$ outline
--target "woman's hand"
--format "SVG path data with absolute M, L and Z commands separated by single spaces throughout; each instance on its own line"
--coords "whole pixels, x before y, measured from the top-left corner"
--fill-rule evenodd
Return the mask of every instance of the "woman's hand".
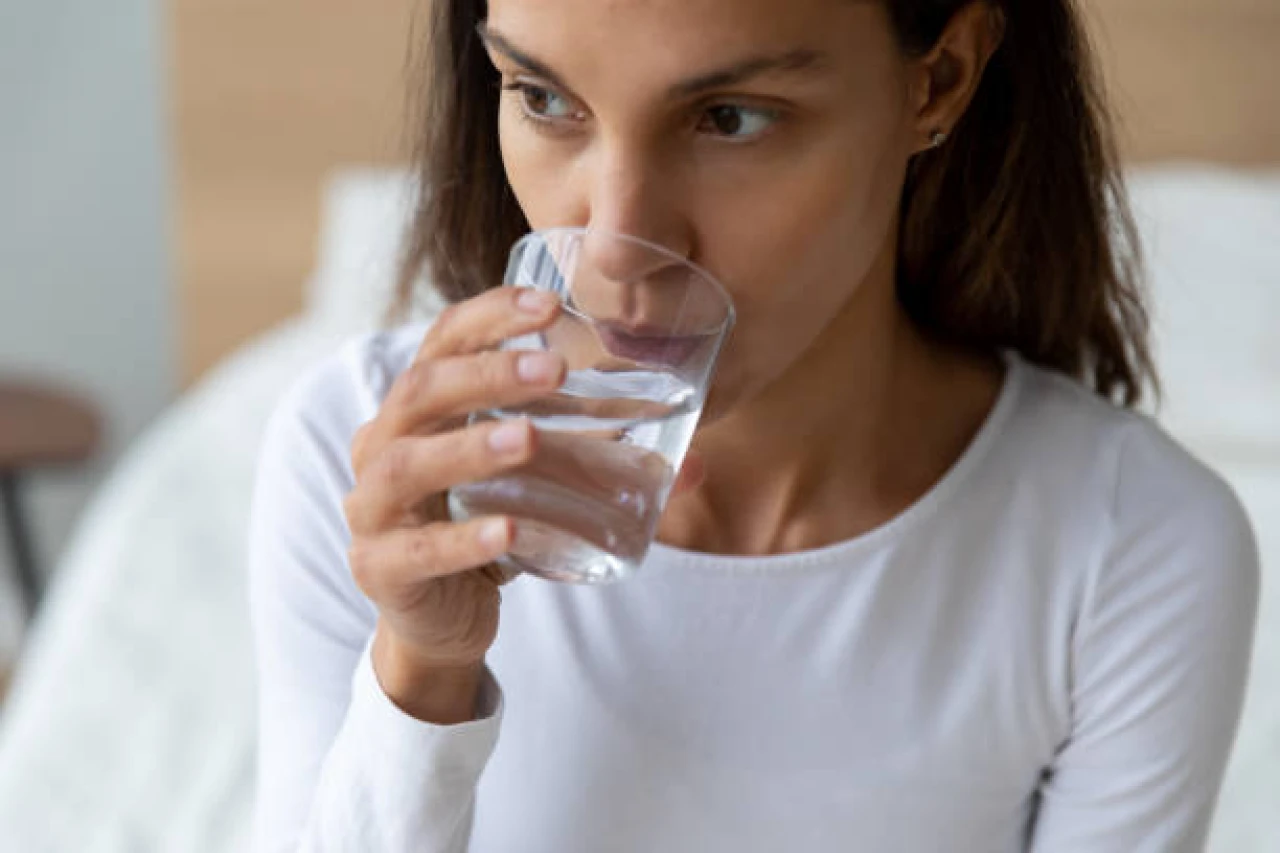
M 491 478 L 527 463 L 535 451 L 536 432 L 526 420 L 494 421 L 467 426 L 467 416 L 473 411 L 519 405 L 546 395 L 563 383 L 566 363 L 556 353 L 497 351 L 501 340 L 542 329 L 554 322 L 560 307 L 552 294 L 503 286 L 446 309 L 428 331 L 412 365 L 396 379 L 376 417 L 357 432 L 351 451 L 356 484 L 343 505 L 351 534 L 350 565 L 357 585 L 378 606 L 379 618 L 373 648 L 374 669 L 386 694 L 409 714 L 440 724 L 471 719 L 485 654 L 497 633 L 500 585 L 507 579 L 492 561 L 511 547 L 512 519 L 500 516 L 455 523 L 449 519 L 445 494 L 453 486 Z
M 510 547 L 514 531 L 511 517 L 497 516 L 453 523 L 447 509 L 447 491 L 457 485 L 486 480 L 528 464 L 536 451 L 537 433 L 526 419 L 466 424 L 473 411 L 518 406 L 548 395 L 565 381 L 564 357 L 552 352 L 501 351 L 495 348 L 507 338 L 545 329 L 554 322 L 561 309 L 553 294 L 502 286 L 446 309 L 428 331 L 410 367 L 395 380 L 375 418 L 358 430 L 351 451 L 356 484 L 343 505 L 352 538 L 349 559 L 355 582 L 380 610 L 373 648 L 373 664 L 382 688 L 397 705 L 414 717 L 443 724 L 471 720 L 486 653 L 497 632 L 501 586 L 509 578 L 492 562 Z M 691 455 L 672 488 L 674 492 L 689 488 L 700 479 L 701 464 Z

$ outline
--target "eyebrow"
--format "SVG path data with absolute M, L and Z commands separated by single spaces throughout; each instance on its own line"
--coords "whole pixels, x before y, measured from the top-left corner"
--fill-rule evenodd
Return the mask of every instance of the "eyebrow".
M 809 75 L 827 66 L 827 55 L 811 48 L 797 48 L 782 53 L 748 58 L 676 83 L 668 88 L 668 97 L 674 100 L 693 96 L 709 90 L 737 85 L 755 77 L 771 74 Z M 549 65 L 517 47 L 508 39 L 482 21 L 476 29 L 487 46 L 556 86 L 566 90 L 570 89 Z

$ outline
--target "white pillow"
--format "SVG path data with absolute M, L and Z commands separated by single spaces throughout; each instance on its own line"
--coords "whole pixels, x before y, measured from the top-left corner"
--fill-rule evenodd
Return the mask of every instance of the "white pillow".
M 1152 291 L 1156 357 L 1164 378 L 1166 395 L 1160 418 L 1179 436 L 1204 447 L 1270 447 L 1273 453 L 1280 448 L 1280 171 L 1234 171 L 1202 165 L 1187 164 L 1135 169 L 1129 173 L 1129 185 L 1145 250 Z
M 407 233 L 417 196 L 417 182 L 408 170 L 388 168 L 347 168 L 330 174 L 322 194 L 321 233 L 316 267 L 307 287 L 306 308 L 308 314 L 328 325 L 356 333 L 380 327 L 393 300 Z M 439 300 L 425 284 L 418 291 L 427 299 L 417 307 L 415 313 L 437 309 Z

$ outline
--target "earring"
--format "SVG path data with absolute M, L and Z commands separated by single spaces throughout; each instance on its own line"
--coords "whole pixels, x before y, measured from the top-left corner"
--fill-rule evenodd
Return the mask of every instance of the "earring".
M 948 140 L 949 136 L 947 132 L 940 129 L 938 129 L 933 131 L 930 137 L 930 146 L 932 149 L 936 149 L 940 147 Z

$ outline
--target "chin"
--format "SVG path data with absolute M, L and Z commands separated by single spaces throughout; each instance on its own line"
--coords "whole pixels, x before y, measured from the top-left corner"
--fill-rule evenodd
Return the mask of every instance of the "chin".
M 709 388 L 698 424 L 699 431 L 722 419 L 731 413 L 750 397 L 749 389 L 732 378 L 720 373 Z
M 750 403 L 768 391 L 772 384 L 782 379 L 791 365 L 789 361 L 775 356 L 764 360 L 736 357 L 734 352 L 721 360 L 709 387 L 699 424 L 699 429 L 719 421 Z

